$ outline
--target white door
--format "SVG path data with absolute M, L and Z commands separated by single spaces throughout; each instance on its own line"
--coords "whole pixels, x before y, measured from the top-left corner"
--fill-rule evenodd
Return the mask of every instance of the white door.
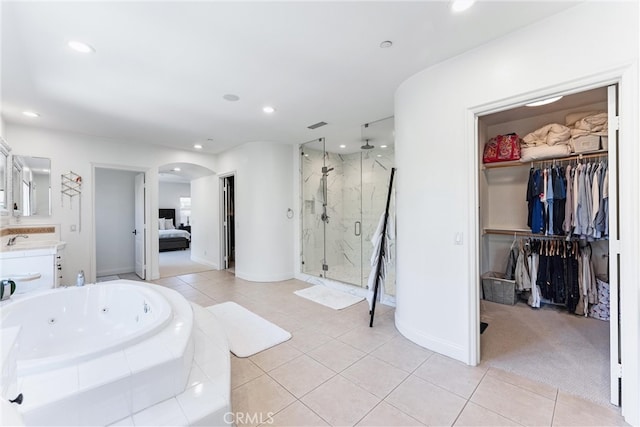
M 146 277 L 145 248 L 145 235 L 146 231 L 145 226 L 145 213 L 144 209 L 145 205 L 145 177 L 144 173 L 136 174 L 135 181 L 135 200 L 134 204 L 135 208 L 135 228 L 133 232 L 135 236 L 135 272 L 143 281 Z
M 608 164 L 609 172 L 609 275 L 610 293 L 609 297 L 610 303 L 610 371 L 611 403 L 620 407 L 620 391 L 622 387 L 622 376 L 620 346 L 619 278 L 618 274 L 620 263 L 620 231 L 618 225 L 618 209 L 617 186 L 618 179 L 617 166 L 618 125 L 617 104 L 617 85 L 608 86 L 608 142 L 609 160 Z

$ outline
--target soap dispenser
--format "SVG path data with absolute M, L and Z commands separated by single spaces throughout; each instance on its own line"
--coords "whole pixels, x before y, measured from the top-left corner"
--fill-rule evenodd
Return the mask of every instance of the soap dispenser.
M 83 270 L 80 270 L 77 276 L 76 286 L 84 286 L 85 282 L 85 278 Z

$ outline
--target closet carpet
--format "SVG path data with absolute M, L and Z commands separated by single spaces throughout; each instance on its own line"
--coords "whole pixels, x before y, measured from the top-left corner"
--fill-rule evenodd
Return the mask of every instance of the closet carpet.
M 558 387 L 559 389 L 604 405 L 609 404 L 610 393 L 609 378 L 609 322 L 573 315 L 554 306 L 545 305 L 539 309 L 533 309 L 521 301 L 512 306 L 481 300 L 481 321 L 489 323 L 490 327 L 481 335 L 481 364 L 491 366 L 527 377 L 534 380 Z

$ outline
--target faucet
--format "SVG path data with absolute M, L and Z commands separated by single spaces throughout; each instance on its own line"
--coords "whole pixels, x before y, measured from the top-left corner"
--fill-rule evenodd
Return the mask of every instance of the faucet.
M 9 239 L 7 243 L 7 246 L 11 246 L 15 245 L 15 242 L 18 237 L 27 238 L 30 236 L 26 235 L 17 235 L 10 238 Z

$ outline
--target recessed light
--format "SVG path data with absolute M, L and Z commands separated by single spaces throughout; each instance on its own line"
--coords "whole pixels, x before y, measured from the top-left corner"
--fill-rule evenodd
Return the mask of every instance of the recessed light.
M 265 106 L 264 108 L 263 106 L 263 111 L 268 114 L 274 113 L 276 111 L 274 107 L 270 106 Z
M 338 146 L 341 148 L 346 148 L 346 145 L 344 144 L 342 144 Z
M 392 47 L 393 43 L 392 41 L 387 40 L 380 43 L 380 48 L 387 48 Z
M 204 147 L 200 144 L 194 144 L 193 148 L 196 149 L 201 149 Z
M 535 107 L 549 104 L 557 101 L 564 97 L 562 96 L 558 96 L 554 97 L 526 104 L 524 104 L 528 107 Z
M 174 166 L 173 171 L 177 172 L 181 171 L 181 168 L 177 167 L 175 167 Z
M 380 145 L 380 148 L 387 148 L 387 145 Z
M 234 94 L 225 94 L 222 98 L 228 101 L 234 102 L 239 100 L 240 99 L 239 96 L 238 96 Z
M 40 114 L 32 111 L 23 111 L 23 113 L 22 114 L 28 117 L 35 118 L 41 117 L 40 116 Z
M 77 41 L 69 41 L 68 44 L 69 47 L 74 50 L 81 53 L 91 53 L 95 52 L 95 49 L 91 46 L 85 43 Z
M 476 0 L 455 0 L 451 2 L 451 10 L 454 12 L 460 12 L 464 11 L 468 9 L 474 4 Z

